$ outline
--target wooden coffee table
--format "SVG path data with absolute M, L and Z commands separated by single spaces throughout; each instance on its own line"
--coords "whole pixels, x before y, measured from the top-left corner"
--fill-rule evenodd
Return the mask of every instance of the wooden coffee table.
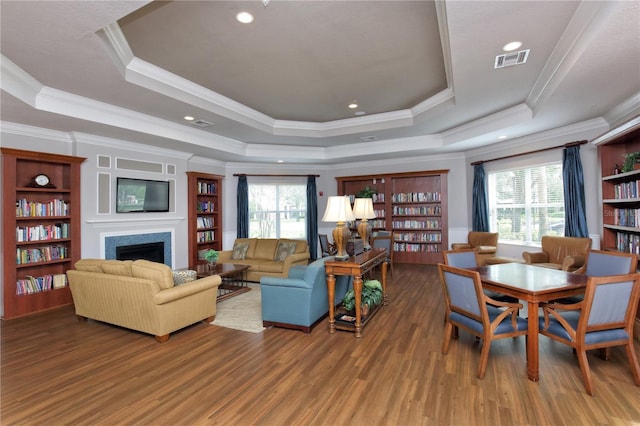
M 199 264 L 194 268 L 197 272 L 197 277 L 201 278 L 213 275 L 218 275 L 222 278 L 222 282 L 218 288 L 217 302 L 218 302 L 249 291 L 252 289 L 247 286 L 246 273 L 250 265 L 235 264 L 231 263 L 217 263 L 214 268 L 210 268 L 208 264 Z

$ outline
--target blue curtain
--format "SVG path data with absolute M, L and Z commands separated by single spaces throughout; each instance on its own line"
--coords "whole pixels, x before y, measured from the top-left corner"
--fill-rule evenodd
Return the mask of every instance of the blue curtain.
M 318 225 L 317 202 L 317 195 L 315 177 L 310 175 L 307 180 L 307 186 L 306 190 L 307 200 L 306 222 L 307 230 L 307 236 L 311 259 L 317 259 Z
M 483 164 L 475 164 L 474 169 L 473 194 L 472 199 L 472 231 L 489 232 L 489 222 L 487 190 L 487 184 Z
M 563 175 L 564 197 L 565 219 L 565 236 L 580 237 L 588 237 L 588 233 L 586 217 L 583 171 L 580 156 L 580 146 L 572 146 L 563 149 Z
M 237 238 L 248 238 L 249 234 L 249 207 L 248 188 L 247 177 L 243 175 L 238 177 L 237 196 Z

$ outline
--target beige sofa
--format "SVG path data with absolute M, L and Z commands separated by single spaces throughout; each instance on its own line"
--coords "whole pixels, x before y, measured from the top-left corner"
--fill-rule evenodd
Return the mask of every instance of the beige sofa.
M 76 314 L 81 319 L 89 318 L 154 335 L 158 342 L 163 342 L 169 339 L 170 333 L 202 320 L 209 322 L 215 318 L 217 290 L 222 278 L 216 275 L 192 281 L 179 285 L 174 285 L 174 273 L 169 266 L 144 260 L 126 261 L 95 259 L 82 259 L 75 263 L 75 270 L 68 270 L 67 274 Z
M 261 276 L 282 277 L 287 277 L 290 267 L 296 265 L 307 265 L 310 257 L 308 245 L 306 240 L 244 238 L 246 239 L 235 239 L 234 250 L 221 251 L 218 259 L 218 263 L 230 263 L 250 265 L 247 275 L 247 280 L 259 283 Z
M 526 263 L 549 268 L 573 272 L 584 265 L 587 254 L 591 247 L 592 242 L 591 238 L 549 236 L 543 236 L 541 240 L 541 251 L 537 252 L 523 252 L 522 255 Z

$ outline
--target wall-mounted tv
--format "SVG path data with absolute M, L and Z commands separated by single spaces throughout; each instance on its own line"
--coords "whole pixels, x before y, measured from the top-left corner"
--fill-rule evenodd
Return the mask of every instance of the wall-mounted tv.
M 117 192 L 116 213 L 143 212 L 169 212 L 169 202 L 170 186 L 168 181 L 159 181 L 118 177 L 117 180 Z

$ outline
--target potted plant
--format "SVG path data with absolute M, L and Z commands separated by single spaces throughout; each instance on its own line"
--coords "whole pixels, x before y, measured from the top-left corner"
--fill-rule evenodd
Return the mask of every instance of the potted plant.
M 210 267 L 215 266 L 219 256 L 219 252 L 213 249 L 210 249 L 205 253 L 204 258 L 208 263 Z
M 383 297 L 381 284 L 379 280 L 365 280 L 363 284 L 361 296 L 361 316 L 366 317 L 373 308 L 381 303 Z M 343 298 L 343 306 L 347 311 L 352 312 L 355 310 L 355 293 L 353 289 L 350 289 Z
M 377 190 L 367 185 L 367 186 L 360 191 L 355 194 L 356 199 L 357 198 L 373 198 L 373 194 L 377 194 Z
M 633 152 L 631 153 L 627 153 L 625 156 L 625 160 L 623 165 L 622 172 L 628 172 L 634 170 L 636 164 L 640 162 L 640 152 Z

